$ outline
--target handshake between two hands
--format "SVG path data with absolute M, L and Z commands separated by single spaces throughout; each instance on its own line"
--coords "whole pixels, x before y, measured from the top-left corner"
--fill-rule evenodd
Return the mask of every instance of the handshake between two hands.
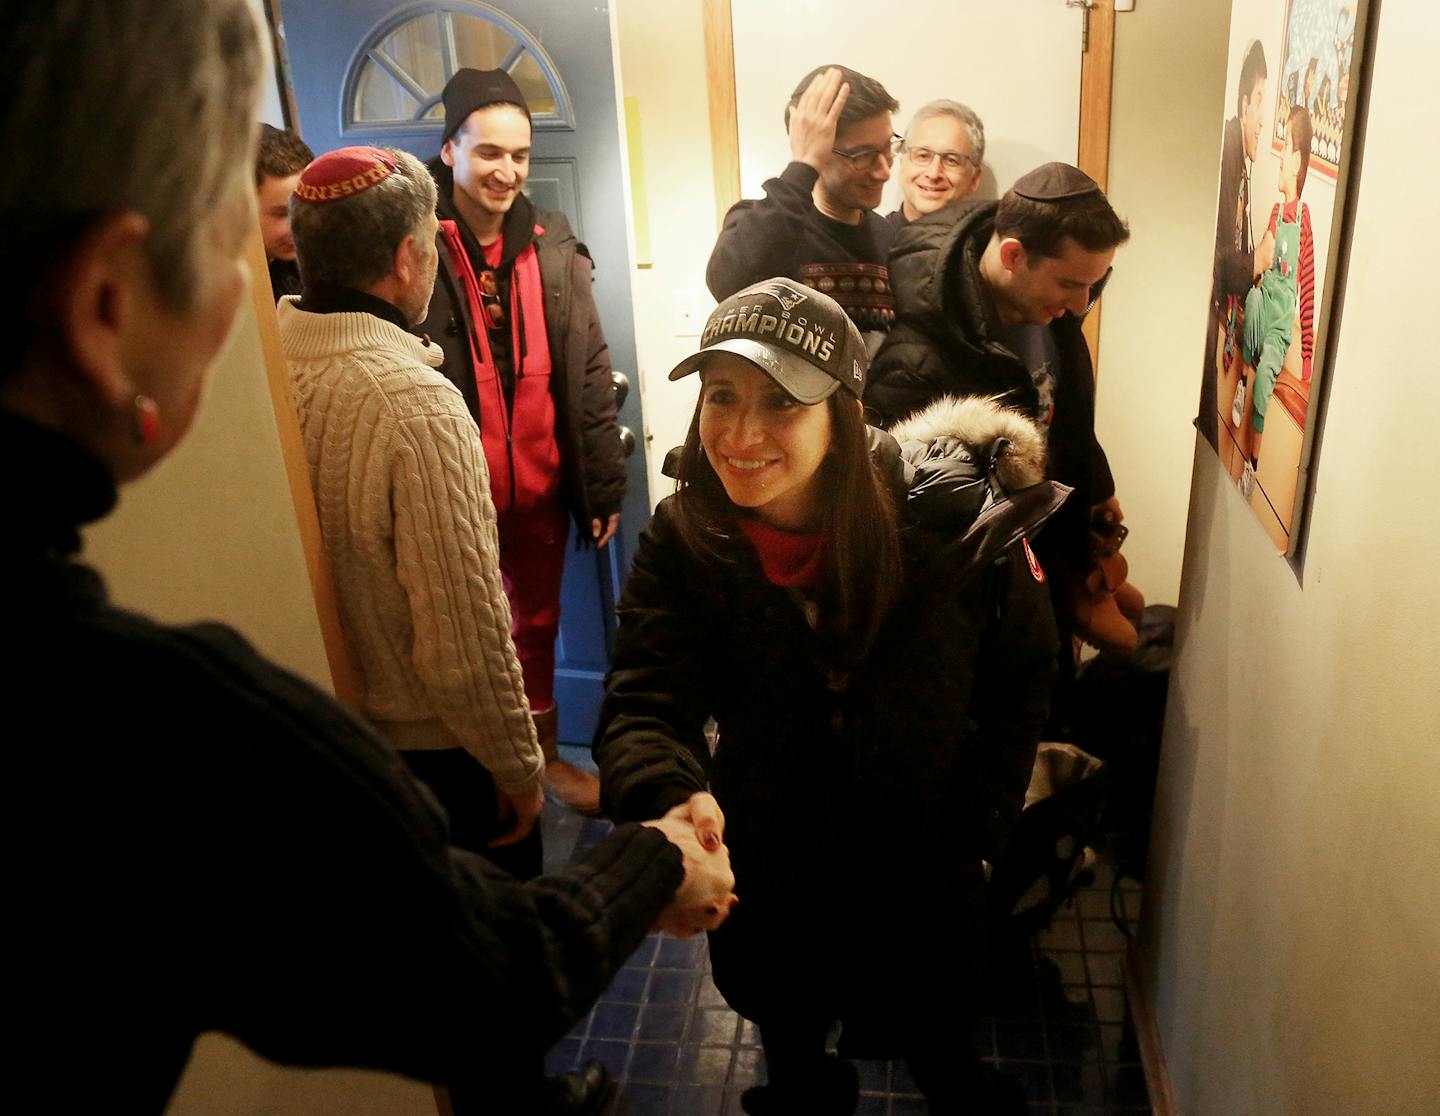
M 723 840 L 724 818 L 715 798 L 707 792 L 697 792 L 685 803 L 673 808 L 662 817 L 643 824 L 660 830 L 682 852 L 685 878 L 671 903 L 661 914 L 656 924 L 658 928 L 678 937 L 686 937 L 720 926 L 738 901 L 733 890 L 735 881 Z

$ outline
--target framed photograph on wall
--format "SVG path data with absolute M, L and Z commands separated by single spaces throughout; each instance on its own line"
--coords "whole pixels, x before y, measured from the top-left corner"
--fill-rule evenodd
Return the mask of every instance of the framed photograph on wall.
M 1365 61 L 1362 48 L 1369 0 L 1233 0 L 1221 138 L 1214 261 L 1197 425 L 1280 554 L 1296 554 L 1317 436 L 1318 402 L 1330 369 L 1328 340 L 1347 193 L 1352 179 L 1357 90 Z

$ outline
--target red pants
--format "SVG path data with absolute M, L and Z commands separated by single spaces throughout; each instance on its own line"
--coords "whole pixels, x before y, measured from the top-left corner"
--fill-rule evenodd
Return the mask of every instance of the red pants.
M 500 567 L 512 614 L 512 636 L 522 670 L 527 700 L 533 712 L 544 712 L 554 705 L 555 644 L 559 629 L 561 584 L 570 515 L 559 502 L 531 508 L 514 509 L 498 514 Z

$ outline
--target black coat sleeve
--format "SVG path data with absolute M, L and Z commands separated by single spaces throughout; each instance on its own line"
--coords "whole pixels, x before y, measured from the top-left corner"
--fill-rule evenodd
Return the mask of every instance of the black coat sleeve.
M 1048 434 L 1047 475 L 1073 488 L 1075 493 L 1039 538 L 1047 558 L 1061 551 L 1081 569 L 1088 565 L 1088 528 L 1091 506 L 1103 502 L 1114 494 L 1114 483 L 1108 460 L 1095 432 L 1095 385 L 1093 367 L 1079 320 L 1068 314 L 1050 326 L 1058 356 L 1056 374 L 1053 421 Z
M 706 284 L 718 301 L 752 284 L 768 278 L 789 273 L 803 234 L 806 221 L 814 209 L 812 192 L 819 173 L 807 164 L 792 161 L 779 176 L 764 183 L 765 197 L 758 200 L 743 200 L 730 207 L 706 268 Z
M 662 502 L 650 524 L 642 531 L 632 569 L 618 605 L 619 625 L 593 750 L 599 767 L 604 810 L 618 822 L 656 817 L 707 787 L 709 760 L 703 729 L 711 712 L 702 686 L 705 622 L 697 606 L 697 594 L 705 591 L 698 563 L 690 559 L 671 514 L 672 498 Z
M 263 659 L 229 629 L 204 625 L 183 629 L 154 627 L 142 643 L 101 639 L 87 646 L 97 656 L 97 670 L 164 682 L 170 700 L 153 702 L 139 749 L 109 749 L 90 770 L 96 801 L 82 814 L 103 843 L 72 836 L 86 860 L 103 845 L 116 873 L 90 872 L 91 884 L 73 891 L 77 912 L 51 911 L 63 934 L 85 940 L 66 954 L 97 976 L 85 997 L 108 1012 L 149 1002 L 167 1018 L 183 1009 L 196 1028 L 226 1031 L 268 1058 L 289 1064 L 370 1066 L 436 1082 L 537 1058 L 588 1009 L 673 896 L 684 876 L 678 851 L 655 829 L 621 826 L 572 868 L 521 884 L 476 855 L 448 846 L 444 815 L 392 750 L 330 698 Z
M 626 462 L 620 438 L 610 355 L 593 295 L 593 266 L 587 253 L 582 248 L 575 253 L 571 278 L 571 343 L 583 367 L 581 390 L 581 441 L 587 502 L 591 516 L 603 520 L 621 509 L 626 484 Z

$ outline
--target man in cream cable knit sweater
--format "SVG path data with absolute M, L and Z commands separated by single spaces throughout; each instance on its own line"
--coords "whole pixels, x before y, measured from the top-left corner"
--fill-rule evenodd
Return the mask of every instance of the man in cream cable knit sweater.
M 442 350 L 409 330 L 425 316 L 437 268 L 435 186 L 424 166 L 402 151 L 349 147 L 320 157 L 304 171 L 290 207 L 304 291 L 278 307 L 326 549 L 334 569 L 343 622 L 359 663 L 365 713 L 439 799 L 450 817 L 452 843 L 480 852 L 521 879 L 539 874 L 543 759 L 531 721 L 498 563 L 496 519 L 481 440 L 459 391 L 437 371 Z M 599 1066 L 543 1084 L 538 1057 L 503 1094 L 489 1081 L 483 1091 L 488 1104 L 504 1095 L 529 1112 L 593 1112 L 609 1089 Z M 451 1083 L 458 1112 L 479 1089 Z

